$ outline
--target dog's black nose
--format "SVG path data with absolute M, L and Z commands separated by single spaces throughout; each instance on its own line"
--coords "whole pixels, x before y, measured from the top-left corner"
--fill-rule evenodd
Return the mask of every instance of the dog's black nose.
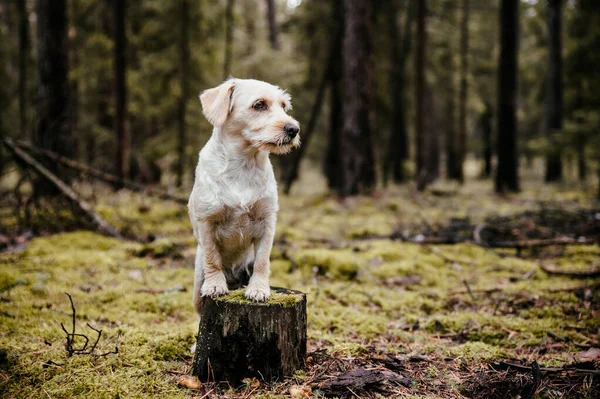
M 284 132 L 289 136 L 292 138 L 295 138 L 299 132 L 300 131 L 299 127 L 293 124 L 286 124 L 284 127 Z

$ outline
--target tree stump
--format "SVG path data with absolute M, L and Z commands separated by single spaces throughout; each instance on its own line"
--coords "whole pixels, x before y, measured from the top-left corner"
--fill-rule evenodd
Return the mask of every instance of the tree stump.
M 246 300 L 243 289 L 232 291 L 226 296 L 212 299 L 205 298 L 202 309 L 192 373 L 202 381 L 227 381 L 233 384 L 239 384 L 245 377 L 255 377 L 269 381 L 281 380 L 304 366 L 306 354 L 306 295 L 301 292 L 281 288 L 271 287 L 271 297 L 266 303 L 256 303 Z

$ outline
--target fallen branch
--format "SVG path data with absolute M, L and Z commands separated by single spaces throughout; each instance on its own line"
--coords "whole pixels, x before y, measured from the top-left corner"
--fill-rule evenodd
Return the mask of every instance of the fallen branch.
M 510 370 L 523 373 L 531 373 L 534 371 L 534 367 L 526 366 L 508 362 L 498 361 L 490 364 L 491 368 L 497 371 L 510 371 Z M 600 374 L 600 370 L 592 369 L 583 369 L 575 367 L 575 365 L 566 365 L 560 368 L 548 368 L 538 367 L 537 369 L 541 372 L 549 373 L 574 372 L 586 374 Z M 536 365 L 538 364 L 534 362 Z
M 475 293 L 479 293 L 488 294 L 493 293 L 500 292 L 503 290 L 502 289 L 498 287 L 484 288 L 470 288 L 469 286 L 469 290 L 452 290 L 448 293 L 452 295 L 463 294 L 469 294 L 470 290 L 470 296 Z M 465 281 L 463 279 L 463 285 Z
M 561 238 L 540 239 L 536 239 L 520 241 L 506 241 L 488 242 L 486 245 L 493 248 L 530 248 L 548 246 L 568 245 L 577 244 L 591 244 L 595 243 L 584 238 L 580 239 L 575 239 L 567 237 L 559 237 Z
M 463 279 L 462 281 L 466 288 L 467 292 L 471 298 L 475 303 L 476 299 L 466 279 Z
M 85 324 L 91 329 L 97 333 L 97 337 L 89 350 L 88 347 L 90 340 L 85 334 L 76 333 L 76 309 L 70 293 L 65 293 L 68 297 L 70 301 L 72 312 L 72 325 L 71 332 L 68 332 L 63 323 L 61 323 L 61 327 L 66 335 L 65 349 L 66 349 L 69 357 L 70 357 L 76 354 L 83 355 L 90 355 L 94 357 L 99 357 L 106 356 L 110 354 L 118 354 L 118 346 L 120 334 L 117 337 L 115 348 L 113 351 L 109 351 L 101 354 L 94 354 L 94 352 L 100 339 L 102 334 L 102 330 L 99 330 L 93 327 L 88 323 Z M 75 348 L 75 337 L 82 337 L 85 341 L 84 345 L 80 348 Z
M 156 295 L 157 294 L 162 294 L 168 292 L 187 292 L 187 288 L 183 286 L 171 288 L 163 289 L 152 289 L 148 288 L 144 289 L 138 289 L 133 292 L 137 293 L 144 293 Z
M 386 393 L 386 387 L 387 383 L 397 384 L 406 387 L 412 386 L 413 382 L 410 378 L 406 378 L 399 374 L 386 370 L 359 368 L 342 373 L 314 387 L 318 389 L 327 396 L 338 396 L 343 397 L 348 394 L 348 391 L 358 397 L 355 391 L 360 391 L 365 389 L 378 391 L 382 393 Z
M 154 188 L 126 179 L 122 179 L 116 176 L 99 170 L 84 164 L 70 159 L 48 150 L 38 148 L 19 141 L 12 144 L 25 149 L 35 154 L 44 156 L 49 159 L 61 164 L 66 167 L 77 170 L 91 177 L 109 184 L 117 188 L 126 188 L 134 191 L 143 192 L 161 199 L 170 200 L 187 206 L 188 199 L 171 194 L 166 191 Z
M 547 291 L 552 293 L 567 292 L 574 292 L 578 291 L 591 290 L 600 289 L 600 281 L 599 283 L 582 285 L 573 287 L 568 287 L 549 289 Z
M 74 205 L 79 209 L 96 228 L 100 232 L 106 235 L 118 238 L 122 238 L 115 228 L 106 221 L 97 213 L 92 209 L 91 205 L 79 197 L 71 187 L 61 180 L 54 174 L 24 151 L 19 148 L 9 139 L 5 139 L 1 142 L 19 159 L 37 172 L 40 177 L 42 177 L 54 186 Z
M 558 270 L 552 267 L 540 264 L 540 268 L 545 272 L 550 275 L 562 276 L 566 276 L 574 278 L 589 278 L 600 277 L 600 269 L 594 269 L 586 271 L 576 271 Z

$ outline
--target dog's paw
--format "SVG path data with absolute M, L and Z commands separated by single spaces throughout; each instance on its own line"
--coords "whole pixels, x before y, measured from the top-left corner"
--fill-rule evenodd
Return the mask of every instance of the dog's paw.
M 203 284 L 201 289 L 201 293 L 203 297 L 217 297 L 226 295 L 228 292 L 227 284 L 224 276 L 221 273 L 221 276 L 210 279 L 206 279 Z
M 270 290 L 267 286 L 266 290 L 265 288 L 257 288 L 250 286 L 246 289 L 245 294 L 246 298 L 251 301 L 258 302 L 265 302 L 270 296 Z

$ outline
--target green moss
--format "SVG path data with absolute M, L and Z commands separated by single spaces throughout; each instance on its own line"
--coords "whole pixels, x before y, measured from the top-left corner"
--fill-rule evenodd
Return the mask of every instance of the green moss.
M 227 302 L 239 304 L 252 304 L 256 306 L 269 306 L 276 305 L 286 307 L 292 307 L 303 299 L 303 294 L 287 293 L 281 293 L 271 289 L 271 296 L 265 303 L 251 301 L 246 298 L 245 293 L 245 288 L 239 288 L 239 289 L 231 291 L 225 296 L 214 298 L 215 302 Z
M 144 244 L 139 247 L 132 250 L 132 254 L 139 257 L 150 256 L 158 258 L 169 256 L 178 255 L 179 253 L 180 247 L 170 240 L 171 239 L 161 238 L 150 243 Z
M 173 335 L 163 336 L 151 343 L 151 347 L 153 358 L 160 361 L 171 361 L 184 359 L 192 357 L 189 350 L 195 340 L 191 334 L 185 335 L 175 334 Z
M 506 352 L 497 346 L 487 344 L 483 342 L 468 342 L 454 347 L 450 347 L 446 352 L 452 356 L 456 356 L 469 361 L 477 361 L 493 359 L 498 359 L 506 357 Z
M 292 261 L 283 259 L 281 249 L 276 246 L 271 255 L 271 284 L 307 292 L 309 347 L 324 348 L 335 355 L 357 357 L 370 355 L 374 347 L 387 353 L 427 354 L 436 359 L 453 357 L 456 363 L 468 365 L 504 357 L 519 358 L 534 354 L 540 364 L 562 366 L 581 350 L 574 344 L 593 341 L 600 321 L 593 306 L 586 308 L 580 292 L 551 292 L 556 289 L 580 286 L 594 281 L 547 275 L 539 269 L 536 259 L 518 259 L 510 249 L 505 255 L 470 244 L 425 246 L 383 239 L 351 240 L 347 238 L 389 233 L 398 229 L 416 235 L 425 218 L 434 228 L 445 225 L 451 217 L 470 217 L 473 224 L 492 214 L 503 215 L 539 208 L 538 199 L 548 198 L 548 192 L 530 190 L 501 200 L 493 195 L 490 182 L 473 181 L 461 187 L 452 187 L 456 194 L 442 199 L 426 193 L 416 200 L 408 187 L 393 187 L 381 198 L 354 198 L 343 202 L 325 195 L 282 196 L 276 236 L 289 239 L 284 247 L 298 267 L 291 273 Z M 178 386 L 169 371 L 188 372 L 191 348 L 198 326 L 192 303 L 194 242 L 185 207 L 170 203 L 152 202 L 138 195 L 120 191 L 100 200 L 100 211 L 113 223 L 143 236 L 149 233 L 162 238 L 144 249 L 143 257 L 133 256 L 145 247 L 87 232 L 74 232 L 33 239 L 22 254 L 0 254 L 0 339 L 10 361 L 0 372 L 3 394 L 16 397 L 185 398 L 193 393 Z M 71 308 L 64 291 L 72 294 L 77 310 L 77 332 L 94 336 L 86 323 L 103 330 L 97 352 L 112 350 L 119 334 L 119 354 L 95 359 L 89 356 L 66 357 L 61 323 L 70 324 Z M 600 254 L 599 246 L 571 246 L 551 260 L 559 268 L 584 271 Z M 273 392 L 287 393 L 289 381 L 255 390 L 252 397 L 267 397 Z M 300 298 L 273 293 L 267 304 L 293 305 Z M 247 303 L 243 288 L 217 300 Z M 439 379 L 448 374 L 440 365 L 426 371 L 427 378 Z M 247 396 L 251 391 L 232 389 L 223 394 L 233 397 Z M 561 345 L 542 353 L 538 348 L 562 340 Z M 64 366 L 42 368 L 42 363 L 50 359 Z M 402 277 L 417 276 L 420 280 L 402 284 Z M 573 196 L 566 193 L 551 191 L 559 199 Z M 474 300 L 466 291 L 463 279 L 474 292 Z M 598 301 L 598 291 L 585 301 Z M 500 292 L 484 293 L 487 288 L 498 288 Z
M 306 271 L 312 271 L 314 267 L 320 274 L 332 279 L 344 279 L 351 280 L 357 277 L 361 265 L 357 259 L 357 255 L 350 250 L 331 250 L 316 248 L 295 252 L 294 255 L 297 259 L 298 265 Z

